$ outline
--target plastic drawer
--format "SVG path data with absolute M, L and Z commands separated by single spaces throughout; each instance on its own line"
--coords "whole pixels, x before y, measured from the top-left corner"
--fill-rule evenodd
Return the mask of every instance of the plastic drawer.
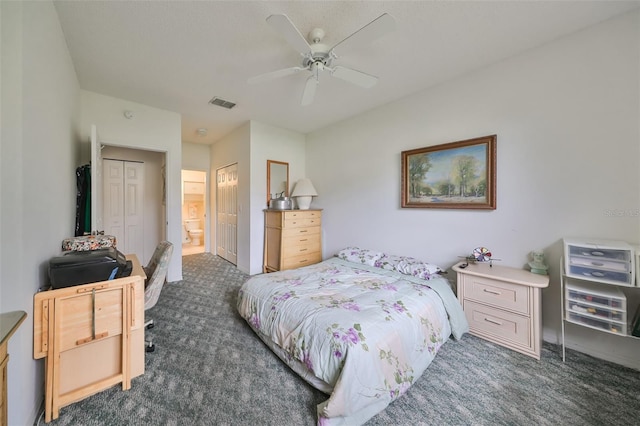
M 626 242 L 609 240 L 596 240 L 592 241 L 564 238 L 565 258 L 565 272 L 568 276 L 589 281 L 624 286 L 634 286 L 636 279 L 634 248 Z
M 598 308 L 612 308 L 626 311 L 626 299 L 623 294 L 621 295 L 605 295 L 591 292 L 587 289 L 575 288 L 569 287 L 567 284 L 566 291 L 566 298 L 568 302 L 577 302 Z
M 631 262 L 631 251 L 626 249 L 622 250 L 615 249 L 599 248 L 569 244 L 569 257 L 582 257 L 586 259 L 592 259 L 602 261 L 612 261 L 616 260 L 626 262 Z
M 567 300 L 567 310 L 575 313 L 589 315 L 600 319 L 617 321 L 622 322 L 626 322 L 626 313 L 621 310 L 612 309 L 597 307 L 584 303 L 576 302 L 571 300 Z
M 631 285 L 631 281 L 632 275 L 628 272 L 620 272 L 572 265 L 570 265 L 569 273 L 573 276 L 605 281 L 610 281 L 618 283 L 622 285 Z
M 603 320 L 590 316 L 586 316 L 573 312 L 568 312 L 567 320 L 574 323 L 598 329 L 617 334 L 626 335 L 627 333 L 627 328 L 626 323 Z
M 568 282 L 565 287 L 565 300 L 566 320 L 581 325 L 617 334 L 627 335 L 627 303 L 626 296 L 619 288 L 611 286 L 603 286 L 587 282 Z

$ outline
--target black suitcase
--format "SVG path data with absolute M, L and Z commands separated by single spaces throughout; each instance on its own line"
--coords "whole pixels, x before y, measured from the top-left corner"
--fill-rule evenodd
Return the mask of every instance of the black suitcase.
M 55 289 L 108 280 L 129 276 L 131 274 L 132 266 L 131 261 L 127 261 L 124 255 L 113 247 L 108 248 L 88 251 L 73 251 L 57 257 L 50 259 L 49 266 L 49 277 L 51 286 Z

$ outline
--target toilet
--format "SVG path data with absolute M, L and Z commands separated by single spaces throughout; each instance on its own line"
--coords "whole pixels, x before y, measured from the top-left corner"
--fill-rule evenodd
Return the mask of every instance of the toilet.
M 203 234 L 203 230 L 200 228 L 201 224 L 199 219 L 189 219 L 184 221 L 185 227 L 191 240 L 191 244 L 195 246 L 201 245 L 201 238 Z

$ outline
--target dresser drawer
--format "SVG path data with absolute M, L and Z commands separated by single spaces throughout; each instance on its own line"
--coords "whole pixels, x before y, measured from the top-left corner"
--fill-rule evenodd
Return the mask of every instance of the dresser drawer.
M 529 287 L 502 281 L 494 280 L 476 276 L 466 275 L 463 281 L 465 298 L 465 302 L 469 299 L 499 308 L 508 310 L 526 315 L 529 315 Z
M 482 335 L 488 335 L 504 341 L 505 340 L 526 347 L 530 347 L 530 323 L 529 318 L 521 315 L 511 313 L 467 300 L 464 300 L 464 311 L 468 321 L 471 333 L 478 333 Z
M 286 239 L 298 237 L 302 237 L 314 235 L 320 235 L 321 226 L 314 226 L 310 227 L 292 228 L 282 229 L 282 239 Z
M 314 264 L 320 262 L 322 259 L 320 252 L 314 252 L 286 258 L 283 262 L 283 270 L 289 269 L 293 269 Z
M 287 218 L 284 220 L 283 227 L 285 229 L 299 228 L 316 227 L 320 227 L 321 223 L 321 218 Z
M 292 210 L 290 211 L 284 211 L 284 216 L 285 220 L 298 219 L 321 219 L 321 212 L 316 210 Z
M 301 255 L 309 253 L 321 252 L 320 235 L 316 233 L 316 235 L 300 237 L 288 238 L 283 240 L 283 254 L 284 258 Z

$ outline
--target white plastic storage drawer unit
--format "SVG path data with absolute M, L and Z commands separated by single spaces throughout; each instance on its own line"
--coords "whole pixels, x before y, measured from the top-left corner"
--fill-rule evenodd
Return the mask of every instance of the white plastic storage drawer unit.
M 565 306 L 566 320 L 573 323 L 621 335 L 627 335 L 627 308 L 626 297 L 620 289 L 613 286 L 604 288 L 587 282 L 577 283 L 566 283 L 565 290 Z
M 632 246 L 625 242 L 609 240 L 584 240 L 564 238 L 565 264 L 565 274 L 570 277 L 602 283 L 624 286 L 632 286 L 636 285 L 634 250 Z

